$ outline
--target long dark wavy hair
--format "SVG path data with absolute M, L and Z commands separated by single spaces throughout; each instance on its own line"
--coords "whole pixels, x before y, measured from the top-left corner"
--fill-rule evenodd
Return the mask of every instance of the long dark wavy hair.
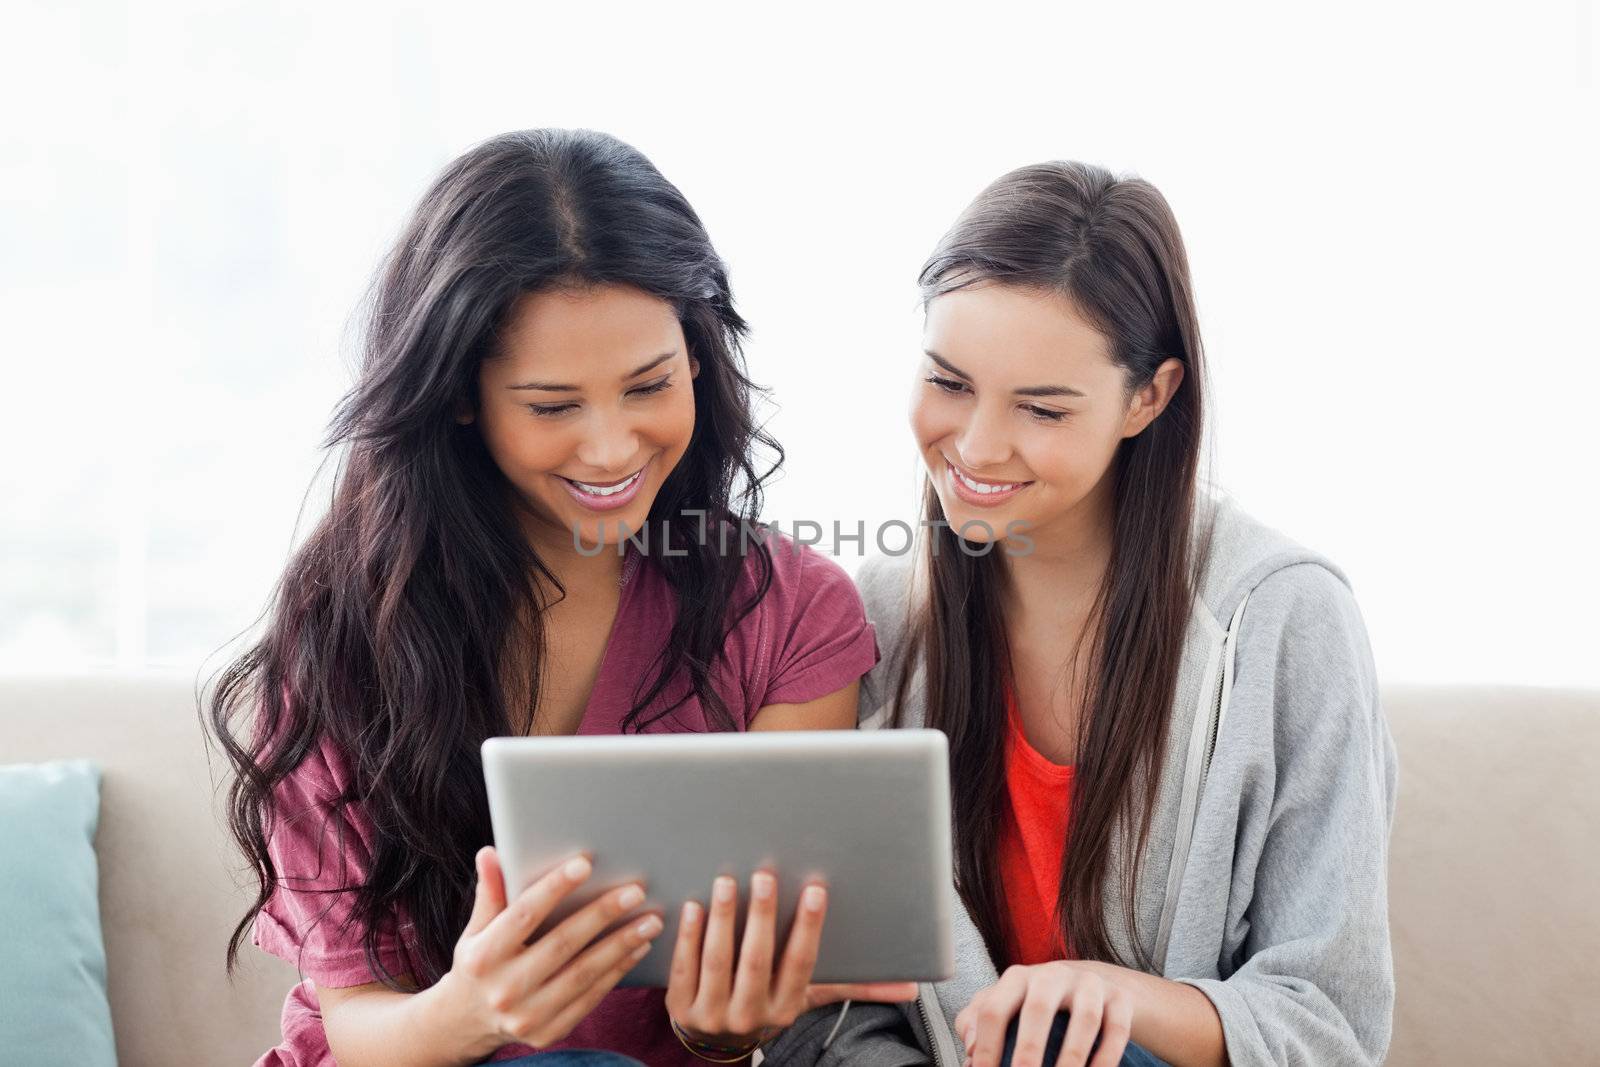
M 413 921 L 421 987 L 447 973 L 475 894 L 474 852 L 492 838 L 479 751 L 485 738 L 530 730 L 546 651 L 539 587 L 566 593 L 523 534 L 516 495 L 473 426 L 457 422 L 452 412 L 477 405 L 476 376 L 513 304 L 524 294 L 558 286 L 615 283 L 636 287 L 672 304 L 700 372 L 691 381 L 697 414 L 690 444 L 651 506 L 646 556 L 664 573 L 680 609 L 650 685 L 639 685 L 623 728 L 641 731 L 697 695 L 714 729 L 735 729 L 734 718 L 708 680 L 727 633 L 770 588 L 772 559 L 758 537 L 752 562 L 703 536 L 707 522 L 757 523 L 764 484 L 782 464 L 783 450 L 756 425 L 741 345 L 747 327 L 734 308 L 725 267 L 691 204 L 640 152 L 610 136 L 587 130 L 536 129 L 495 136 L 451 162 L 428 189 L 373 280 L 367 301 L 359 379 L 337 408 L 324 446 L 343 450 L 329 509 L 291 559 L 276 589 L 262 637 L 221 672 L 202 717 L 234 771 L 227 795 L 228 826 L 259 881 L 259 895 L 228 941 L 226 965 L 231 976 L 241 941 L 279 882 L 267 850 L 274 787 L 327 739 L 350 758 L 351 784 L 329 817 L 359 803 L 376 831 L 368 878 L 353 891 L 351 921 L 362 924 L 368 965 L 388 988 L 403 988 L 378 957 L 379 931 L 392 931 L 397 904 Z M 753 596 L 734 595 L 745 566 L 756 569 Z M 751 457 L 761 448 L 775 457 L 763 472 Z M 677 697 L 647 716 L 661 694 Z M 707 518 L 673 523 L 687 511 Z
M 1134 929 L 1138 853 L 1148 836 L 1186 626 L 1209 538 L 1191 539 L 1202 442 L 1203 357 L 1187 261 L 1178 226 L 1165 198 L 1150 183 L 1079 162 L 1051 162 L 1014 169 L 985 188 L 940 241 L 918 276 L 923 306 L 943 293 L 984 282 L 1059 293 L 1106 338 L 1130 398 L 1169 356 L 1184 362 L 1184 378 L 1162 414 L 1140 434 L 1121 442 L 1113 460 L 1115 521 L 1110 562 L 1091 613 L 1085 705 L 1078 732 L 1068 840 L 1056 910 L 1064 944 L 1074 956 L 1149 968 L 1141 943 L 1135 938 L 1136 961 L 1118 959 L 1103 908 L 1103 893 L 1116 863 L 1114 826 L 1133 826 L 1122 861 L 1128 930 Z M 1005 796 L 1003 688 L 1010 661 L 1004 621 L 1000 552 L 963 552 L 930 481 L 924 486 L 924 529 L 933 531 L 919 552 L 920 592 L 913 600 L 910 646 L 896 680 L 895 715 L 904 708 L 912 671 L 920 661 L 926 672 L 926 721 L 950 737 L 957 886 L 998 966 L 1010 964 L 996 842 Z

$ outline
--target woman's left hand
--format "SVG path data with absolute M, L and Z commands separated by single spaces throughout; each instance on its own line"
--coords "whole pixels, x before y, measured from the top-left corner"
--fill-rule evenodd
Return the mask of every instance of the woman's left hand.
M 1012 1019 L 1018 1016 L 1018 1031 L 1011 1062 L 1012 1067 L 1044 1067 L 1043 1056 L 1050 1031 L 1059 1010 L 1071 1013 L 1060 1053 L 1053 1067 L 1117 1067 L 1130 1038 L 1133 1015 L 1133 998 L 1094 964 L 1059 961 L 1038 965 L 1009 967 L 995 984 L 981 991 L 956 1017 L 957 1035 L 963 1040 L 970 1067 L 999 1067 L 1004 1049 L 1006 1033 Z M 1097 1035 L 1101 1041 L 1091 1060 L 1089 1054 Z
M 758 871 L 751 877 L 751 895 L 742 941 L 734 951 L 738 891 L 734 879 L 723 875 L 714 882 L 709 913 L 694 900 L 686 903 L 681 914 L 666 996 L 667 1011 L 690 1038 L 711 1044 L 738 1049 L 771 1037 L 809 1009 L 846 999 L 884 1001 L 911 1000 L 918 994 L 915 982 L 811 985 L 827 904 L 827 889 L 816 883 L 805 887 L 776 971 L 777 880 L 771 871 Z

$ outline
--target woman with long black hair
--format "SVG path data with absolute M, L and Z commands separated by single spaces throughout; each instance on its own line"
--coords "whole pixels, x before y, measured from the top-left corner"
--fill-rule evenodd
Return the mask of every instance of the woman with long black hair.
M 958 973 L 903 1009 L 872 1005 L 812 1012 L 767 1047 L 777 1064 L 1059 1067 L 1380 1064 L 1388 1047 L 1394 990 L 1386 906 L 1386 857 L 1398 772 L 1364 625 L 1346 577 L 1335 565 L 1201 487 L 1204 362 L 1185 249 L 1167 200 L 1149 183 L 1076 162 L 1023 166 L 986 187 L 939 243 L 920 274 L 926 325 L 912 393 L 911 426 L 926 469 L 923 542 L 912 555 L 867 559 L 857 575 L 885 657 L 861 684 L 863 725 L 932 725 L 950 736 L 956 864 Z
M 821 728 L 853 724 L 859 677 L 877 661 L 875 637 L 850 578 L 831 560 L 758 525 L 762 487 L 783 456 L 755 422 L 727 274 L 693 208 L 642 154 L 612 137 L 590 131 L 528 130 L 492 138 L 450 163 L 424 196 L 375 280 L 358 382 L 337 411 L 329 442 L 345 448 L 330 508 L 287 566 L 263 637 L 226 670 L 212 693 L 208 725 L 236 772 L 228 794 L 231 829 L 260 883 L 257 900 L 228 943 L 230 973 L 243 937 L 295 963 L 305 977 L 283 1005 L 283 1042 L 262 1064 L 435 1065 L 511 1060 L 549 1049 L 612 1051 L 540 1053 L 538 1062 L 684 1064 L 742 1054 L 810 1006 L 843 996 L 912 995 L 906 987 L 835 989 L 808 985 L 827 894 L 815 886 L 774 969 L 731 968 L 736 884 L 719 878 L 705 908 L 687 907 L 680 955 L 695 962 L 666 990 L 612 988 L 663 928 L 640 908 L 644 886 L 616 887 L 528 944 L 544 917 L 590 874 L 580 855 L 509 901 L 491 837 L 479 749 L 499 735 Z M 753 873 L 744 957 L 775 956 L 772 874 Z M 764 445 L 777 457 L 761 472 L 754 453 Z

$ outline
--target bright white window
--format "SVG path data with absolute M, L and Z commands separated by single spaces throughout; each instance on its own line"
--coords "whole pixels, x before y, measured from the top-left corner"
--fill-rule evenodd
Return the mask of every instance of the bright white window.
M 913 277 L 937 237 L 981 185 L 1010 167 L 1055 156 L 1087 159 L 1155 181 L 1175 207 L 1188 244 L 1214 381 L 1217 475 L 1255 514 L 1330 555 L 1352 575 L 1385 678 L 1600 685 L 1595 417 L 1600 372 L 1594 16 L 1589 2 L 1516 8 L 1287 8 L 1228 16 L 1211 5 L 1174 5 L 1164 13 L 1042 4 L 1028 12 L 726 7 L 479 7 L 31 4 L 10 19 L 12 56 L 0 70 L 8 127 L 1 151 L 5 414 L 0 424 L 0 669 L 196 664 L 256 620 L 288 555 L 326 501 L 311 488 L 324 423 L 350 379 L 350 314 L 379 256 L 436 170 L 471 143 L 507 129 L 550 124 L 596 126 L 633 142 L 688 194 L 730 265 L 737 298 L 755 328 L 749 362 L 782 406 L 769 425 L 789 451 L 786 477 L 769 494 L 768 518 L 846 524 L 913 517 L 916 462 L 904 415 L 919 338 Z

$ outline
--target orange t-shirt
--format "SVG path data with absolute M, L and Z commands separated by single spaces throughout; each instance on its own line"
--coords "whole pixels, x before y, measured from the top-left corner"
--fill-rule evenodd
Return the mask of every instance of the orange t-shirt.
M 1010 684 L 1004 685 L 1007 725 L 1005 752 L 1007 800 L 1002 816 L 998 845 L 999 866 L 1006 903 L 1006 932 L 1013 963 L 1030 965 L 1068 958 L 1054 914 L 1068 829 L 1069 804 L 1075 767 L 1054 764 L 1027 742 Z

